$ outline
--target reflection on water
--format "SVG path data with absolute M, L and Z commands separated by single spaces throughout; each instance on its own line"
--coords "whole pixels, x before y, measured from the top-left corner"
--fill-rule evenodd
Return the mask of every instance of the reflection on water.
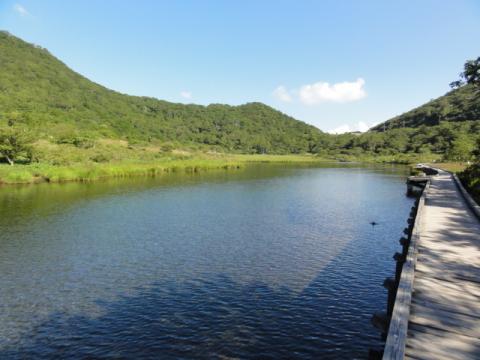
M 368 347 L 378 343 L 378 335 L 369 323 L 370 314 L 385 307 L 386 295 L 380 283 L 394 270 L 391 256 L 396 249 L 412 201 L 404 197 L 404 169 L 390 168 L 329 167 L 325 168 L 258 166 L 244 170 L 213 172 L 194 175 L 170 175 L 154 179 L 136 179 L 89 184 L 45 185 L 0 189 L 0 289 L 0 358 L 104 357 L 199 358 L 225 357 L 240 358 L 312 358 L 365 357 Z M 381 224 L 374 228 L 369 223 L 373 219 Z

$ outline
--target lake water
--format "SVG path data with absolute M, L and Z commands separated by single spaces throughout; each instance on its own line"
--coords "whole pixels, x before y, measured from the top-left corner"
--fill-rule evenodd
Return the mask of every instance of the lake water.
M 405 197 L 406 167 L 288 167 L 265 165 L 230 171 L 215 171 L 191 175 L 171 174 L 160 177 L 82 184 L 77 183 L 0 188 L 0 358 L 83 358 L 221 359 L 252 358 L 273 359 L 290 358 L 307 359 L 366 358 L 369 347 L 381 347 L 380 335 L 370 324 L 371 314 L 386 308 L 386 291 L 382 286 L 383 279 L 394 274 L 393 258 L 413 201 Z M 371 221 L 380 223 L 373 228 Z

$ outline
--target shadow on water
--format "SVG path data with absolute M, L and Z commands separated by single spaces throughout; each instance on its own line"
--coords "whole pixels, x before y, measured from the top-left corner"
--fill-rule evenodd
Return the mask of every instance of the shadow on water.
M 33 358 L 150 358 L 154 359 L 201 358 L 327 358 L 366 358 L 368 348 L 380 344 L 378 333 L 371 327 L 369 319 L 374 311 L 385 309 L 386 293 L 381 285 L 384 277 L 392 275 L 394 264 L 391 257 L 397 244 L 395 234 L 400 235 L 410 207 L 410 200 L 389 207 L 400 198 L 399 185 L 386 180 L 375 183 L 372 176 L 353 169 L 343 178 L 336 172 L 321 173 L 303 172 L 300 178 L 285 182 L 262 182 L 273 177 L 296 177 L 295 169 L 267 167 L 263 170 L 214 173 L 195 176 L 176 176 L 155 179 L 87 184 L 65 184 L 62 191 L 44 187 L 22 192 L 1 203 L 6 215 L 0 222 L 14 222 L 17 215 L 24 225 L 17 229 L 23 240 L 13 232 L 4 236 L 4 268 L 12 272 L 5 283 L 12 287 L 10 295 L 4 294 L 10 305 L 28 299 L 21 310 L 27 317 L 35 315 L 37 303 L 61 303 L 61 299 L 31 299 L 31 294 L 63 295 L 54 287 L 69 286 L 90 294 L 102 311 L 89 311 L 88 305 L 73 313 L 54 306 L 47 315 L 0 348 L 0 358 L 16 359 Z M 188 186 L 202 182 L 230 182 L 237 180 L 243 184 L 253 179 L 257 185 L 240 186 L 233 189 L 214 186 L 199 194 L 197 188 L 183 194 L 173 193 L 167 196 L 149 193 L 149 188 Z M 112 216 L 104 204 L 100 207 L 91 206 L 92 200 L 111 195 L 114 200 L 110 205 L 137 203 L 131 210 Z M 79 235 L 71 227 L 93 222 L 111 223 L 112 227 L 101 229 L 78 228 Z M 62 217 L 52 216 L 36 234 L 28 235 L 33 223 L 58 212 Z M 62 273 L 81 276 L 64 279 L 51 273 L 61 260 L 67 265 Z M 160 261 L 168 262 L 169 279 L 156 270 Z M 83 201 L 90 204 L 82 211 L 69 212 L 69 218 L 62 215 L 71 206 L 80 207 Z M 172 235 L 159 245 L 149 241 L 150 237 L 157 242 L 159 233 Z M 110 295 L 118 287 L 122 296 L 115 298 L 102 296 L 104 287 Z M 351 188 L 339 199 L 332 189 L 347 187 Z M 364 203 L 370 196 L 359 191 L 367 188 L 376 193 L 371 202 Z M 220 217 L 227 224 L 237 224 L 233 231 L 218 225 Z M 76 269 L 90 270 L 95 264 L 98 270 L 87 272 L 86 281 Z M 338 200 L 332 208 L 324 206 L 325 197 Z M 171 261 L 161 251 L 162 245 L 175 251 L 165 253 L 179 261 Z M 380 226 L 373 227 L 367 222 L 381 215 Z M 130 282 L 120 283 L 129 275 L 137 288 L 129 291 Z M 126 222 L 141 225 L 128 234 Z M 30 251 L 39 238 L 46 239 L 36 251 Z M 205 204 L 213 204 L 207 213 L 208 227 L 204 223 Z M 38 277 L 43 281 L 44 290 L 29 279 Z M 65 297 L 65 302 L 81 301 L 87 294 L 78 298 Z M 16 268 L 18 254 L 23 254 L 24 264 Z M 184 267 L 193 275 L 179 279 Z M 344 214 L 344 204 L 350 204 L 354 211 Z M 187 221 L 191 225 L 182 232 L 178 231 Z M 125 195 L 142 193 L 136 200 Z M 279 280 L 267 282 L 268 274 Z M 388 175 L 389 170 L 379 169 L 379 173 Z M 392 169 L 392 174 L 398 178 L 398 169 Z M 14 322 L 25 321 L 15 316 Z M 30 271 L 40 272 L 36 277 Z
M 372 312 L 385 302 L 385 294 L 378 283 L 371 284 L 371 279 L 360 280 L 356 275 L 346 276 L 343 282 L 335 286 L 328 286 L 330 277 L 336 277 L 342 262 L 342 255 L 334 260 L 300 293 L 284 288 L 274 289 L 260 282 L 241 285 L 222 275 L 179 283 L 174 281 L 156 282 L 131 296 L 123 296 L 110 302 L 98 301 L 103 313 L 97 317 L 90 317 L 86 314 L 70 316 L 64 313 L 53 313 L 18 342 L 0 350 L 0 358 L 16 359 L 33 358 L 41 359 L 62 358 L 134 358 L 157 359 L 200 358 L 211 359 L 218 358 L 285 359 L 290 358 L 311 359 L 365 358 L 367 346 L 379 344 L 378 335 L 372 328 L 368 320 Z M 356 312 L 345 311 L 346 307 L 357 309 Z

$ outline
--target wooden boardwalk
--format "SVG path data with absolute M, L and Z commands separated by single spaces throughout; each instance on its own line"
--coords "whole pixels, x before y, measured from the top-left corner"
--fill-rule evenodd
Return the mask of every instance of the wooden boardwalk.
M 413 259 L 411 269 L 403 270 L 410 279 L 406 280 L 403 273 L 397 296 L 384 355 L 384 359 L 480 359 L 480 221 L 469 208 L 451 175 L 442 171 L 431 179 L 430 185 L 423 196 L 422 209 L 415 221 Z M 400 293 L 406 289 L 412 294 Z M 402 286 L 409 282 L 411 286 Z

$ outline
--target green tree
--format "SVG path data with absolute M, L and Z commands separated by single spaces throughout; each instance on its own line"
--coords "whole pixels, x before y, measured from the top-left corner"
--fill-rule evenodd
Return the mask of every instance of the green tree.
M 467 61 L 464 65 L 464 71 L 460 75 L 460 80 L 455 81 L 450 84 L 450 87 L 457 88 L 466 84 L 471 84 L 476 86 L 480 86 L 480 56 L 476 59 Z
M 0 128 L 0 154 L 10 165 L 14 165 L 15 162 L 18 161 L 30 162 L 32 159 L 32 150 L 30 144 L 30 139 L 26 130 L 22 129 L 17 129 L 10 126 L 6 127 Z
M 455 140 L 453 140 L 450 148 L 447 152 L 447 157 L 449 160 L 460 161 L 468 161 L 472 159 L 472 154 L 475 147 L 474 142 L 464 134 L 458 136 Z
M 476 147 L 473 151 L 472 153 L 474 158 L 474 160 L 478 165 L 480 168 L 480 138 L 478 138 L 476 142 Z

